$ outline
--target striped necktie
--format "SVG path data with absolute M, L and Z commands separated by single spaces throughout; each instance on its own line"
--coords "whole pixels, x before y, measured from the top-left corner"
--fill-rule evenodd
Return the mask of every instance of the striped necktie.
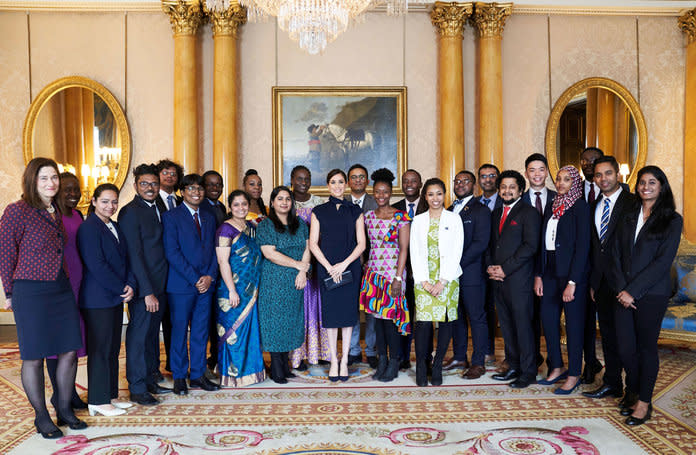
M 601 217 L 600 228 L 600 243 L 604 243 L 606 237 L 610 215 L 610 199 L 604 199 L 604 204 Z

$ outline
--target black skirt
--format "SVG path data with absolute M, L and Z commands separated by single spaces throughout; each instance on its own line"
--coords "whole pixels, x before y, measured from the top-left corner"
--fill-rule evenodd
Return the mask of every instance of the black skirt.
M 36 360 L 78 349 L 82 347 L 79 316 L 75 298 L 68 279 L 62 270 L 56 281 L 15 280 L 13 284 L 12 299 L 12 307 L 16 325 L 21 360 Z

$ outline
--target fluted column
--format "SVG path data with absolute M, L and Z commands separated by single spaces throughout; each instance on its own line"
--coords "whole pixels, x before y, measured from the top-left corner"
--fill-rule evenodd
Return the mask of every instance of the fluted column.
M 685 69 L 685 89 L 684 93 L 685 105 L 684 134 L 684 165 L 683 170 L 685 188 L 683 192 L 684 202 L 683 212 L 684 216 L 684 235 L 690 242 L 696 242 L 696 194 L 690 189 L 686 188 L 686 178 L 696 174 L 696 104 L 694 100 L 696 96 L 696 9 L 693 9 L 679 18 L 679 26 L 685 34 L 687 39 Z
M 615 156 L 614 150 L 615 128 L 615 98 L 614 93 L 608 90 L 600 89 L 597 96 L 597 145 L 605 154 Z
M 502 63 L 501 50 L 502 34 L 506 19 L 511 13 L 512 3 L 487 3 L 475 2 L 471 20 L 478 33 L 478 42 L 477 53 L 478 67 L 476 84 L 479 103 L 477 122 L 479 139 L 478 144 L 478 164 L 491 163 L 503 168 L 503 128 L 502 99 Z
M 197 100 L 197 78 L 196 74 L 197 52 L 196 47 L 197 31 L 203 18 L 199 0 L 162 0 L 162 6 L 165 13 L 169 15 L 174 34 L 174 160 L 181 164 L 187 173 L 199 172 Z
M 220 12 L 209 12 L 212 21 L 214 42 L 214 98 L 213 151 L 213 168 L 222 174 L 225 195 L 239 187 L 238 130 L 238 106 L 239 102 L 238 91 L 239 82 L 238 61 L 238 34 L 240 26 L 246 22 L 246 10 L 240 6 L 238 0 L 233 0 L 227 10 Z
M 438 56 L 438 93 L 440 108 L 439 122 L 440 160 L 440 177 L 445 183 L 449 194 L 455 174 L 465 167 L 464 120 L 463 73 L 462 48 L 462 35 L 465 24 L 472 11 L 472 3 L 453 3 L 436 2 L 431 13 L 431 20 L 439 35 Z

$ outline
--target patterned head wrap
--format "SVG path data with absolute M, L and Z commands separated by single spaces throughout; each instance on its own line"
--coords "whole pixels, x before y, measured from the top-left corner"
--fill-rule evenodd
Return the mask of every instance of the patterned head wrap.
M 558 219 L 569 209 L 574 205 L 576 201 L 582 198 L 583 192 L 582 184 L 583 182 L 578 170 L 573 166 L 568 165 L 560 169 L 558 173 L 565 171 L 569 173 L 572 179 L 572 183 L 568 192 L 563 195 L 557 194 L 553 202 L 552 209 L 554 219 Z

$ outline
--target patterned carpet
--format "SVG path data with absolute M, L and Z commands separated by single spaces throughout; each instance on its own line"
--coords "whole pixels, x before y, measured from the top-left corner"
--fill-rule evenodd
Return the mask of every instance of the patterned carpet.
M 443 387 L 415 387 L 414 371 L 402 372 L 397 380 L 387 386 L 370 379 L 371 370 L 365 365 L 351 369 L 351 379 L 345 383 L 328 383 L 325 368 L 314 368 L 302 373 L 287 386 L 279 386 L 270 381 L 247 389 L 227 389 L 212 393 L 193 391 L 185 398 L 166 394 L 161 405 L 153 407 L 132 407 L 126 415 L 110 418 L 89 416 L 82 410 L 78 415 L 91 425 L 86 431 L 72 431 L 63 426 L 66 436 L 57 440 L 45 440 L 34 432 L 32 411 L 22 391 L 19 379 L 19 356 L 15 345 L 0 345 L 0 453 L 21 454 L 111 455 L 180 454 L 468 454 L 517 454 L 534 455 L 567 454 L 696 454 L 696 346 L 661 344 L 661 370 L 654 402 L 655 412 L 648 424 L 635 428 L 626 427 L 613 399 L 591 400 L 576 393 L 566 398 L 551 394 L 552 387 L 536 385 L 517 391 L 490 379 L 490 373 L 477 381 L 465 382 L 454 373 L 446 374 Z M 84 358 L 78 371 L 78 391 L 86 385 Z M 128 398 L 127 385 L 122 378 L 121 397 Z

